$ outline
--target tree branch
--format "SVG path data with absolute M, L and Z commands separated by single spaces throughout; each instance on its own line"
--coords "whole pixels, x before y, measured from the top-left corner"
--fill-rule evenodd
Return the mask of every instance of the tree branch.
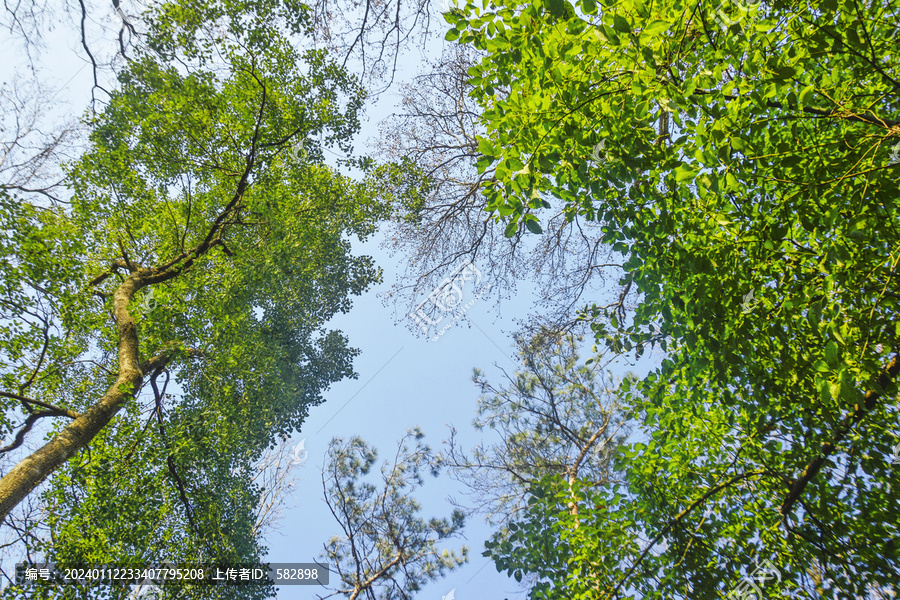
M 21 446 L 24 442 L 25 437 L 39 419 L 44 417 L 63 416 L 68 416 L 70 415 L 52 410 L 31 413 L 26 420 L 23 428 L 19 431 L 14 440 L 11 444 L 0 449 L 0 454 L 4 454 Z
M 882 396 L 881 392 L 869 390 L 865 395 L 862 405 L 857 404 L 854 411 L 845 416 L 842 423 L 833 439 L 823 445 L 818 456 L 807 464 L 799 478 L 790 482 L 790 488 L 780 510 L 783 518 L 787 518 L 788 514 L 803 492 L 808 483 L 816 476 L 830 456 L 836 451 L 837 447 L 850 431 L 860 423 L 877 405 Z M 890 362 L 886 365 L 878 377 L 877 384 L 880 389 L 887 389 L 893 382 L 894 378 L 900 371 L 900 355 L 894 355 Z
M 199 536 L 199 531 L 194 520 L 193 511 L 187 496 L 185 484 L 183 480 L 178 473 L 170 445 L 168 441 L 163 418 L 162 398 L 163 394 L 159 390 L 156 383 L 156 379 L 163 370 L 163 367 L 159 367 L 150 377 L 150 382 L 154 395 L 157 419 L 162 440 L 167 453 L 167 467 L 178 491 L 180 499 L 185 509 L 190 528 Z M 163 387 L 163 393 L 169 382 L 169 375 L 166 371 L 166 381 Z
M 900 121 L 893 120 L 854 114 L 849 114 L 844 110 L 829 110 L 806 106 L 802 107 L 795 107 L 805 113 L 817 116 L 828 117 L 835 117 L 839 118 L 887 128 L 892 128 L 900 126 Z M 765 104 L 769 107 L 783 110 L 791 107 L 787 107 L 781 103 L 773 100 L 768 100 Z M 691 95 L 710 95 L 715 92 L 711 90 L 696 89 Z M 723 94 L 722 97 L 727 100 L 735 100 L 740 97 L 733 95 L 727 95 Z
M 608 596 L 609 597 L 615 596 L 619 590 L 629 578 L 631 574 L 643 561 L 652 548 L 680 521 L 698 506 L 713 495 L 726 488 L 736 483 L 752 477 L 765 474 L 767 471 L 755 471 L 735 476 L 723 483 L 710 489 L 703 495 L 671 520 L 662 531 L 653 538 L 636 562 L 631 566 Z
M 95 287 L 104 281 L 114 273 L 118 273 L 120 268 L 127 268 L 127 264 L 125 260 L 121 258 L 113 260 L 108 270 L 97 276 L 89 282 L 89 286 Z
M 49 411 L 54 413 L 58 416 L 65 416 L 74 419 L 81 415 L 77 412 L 62 408 L 17 394 L 4 392 L 0 392 L 0 397 L 6 397 L 19 400 L 25 404 L 27 409 L 31 410 L 28 404 L 32 404 L 43 407 Z

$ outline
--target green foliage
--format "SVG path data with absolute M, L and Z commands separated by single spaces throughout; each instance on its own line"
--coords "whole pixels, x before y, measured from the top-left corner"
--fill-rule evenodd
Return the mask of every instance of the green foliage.
M 62 563 L 101 564 L 137 562 L 255 562 L 263 555 L 256 520 L 260 489 L 248 481 L 247 470 L 282 435 L 296 431 L 329 384 L 354 374 L 350 363 L 356 354 L 342 333 L 322 328 L 333 315 L 350 309 L 350 298 L 381 278 L 370 257 L 352 256 L 349 236 L 366 239 L 396 203 L 416 204 L 405 187 L 395 185 L 367 159 L 347 158 L 340 163 L 365 167 L 365 181 L 355 181 L 322 163 L 323 143 L 350 152 L 365 94 L 358 82 L 320 51 L 297 52 L 288 36 L 304 31 L 304 6 L 291 0 L 163 2 L 151 11 L 146 41 L 119 74 L 119 83 L 103 112 L 84 117 L 91 135 L 85 153 L 66 166 L 72 198 L 67 208 L 39 206 L 25 198 L 0 196 L 0 267 L 4 284 L 0 293 L 0 367 L 2 374 L 0 430 L 6 438 L 35 407 L 16 397 L 26 395 L 75 414 L 89 411 L 112 386 L 128 350 L 123 325 L 114 318 L 118 296 L 136 281 L 138 286 L 127 307 L 137 329 L 137 358 L 153 391 L 128 389 L 123 411 L 50 480 L 41 497 L 48 513 L 38 522 L 47 534 L 28 541 L 30 551 Z M 190 597 L 263 597 L 273 589 L 192 589 Z M 78 588 L 39 591 L 9 588 L 9 594 L 84 597 Z M 222 22 L 228 29 L 228 40 L 204 38 L 203 32 Z M 177 382 L 180 393 L 166 393 Z
M 895 53 L 897 6 L 889 3 L 762 4 L 744 12 L 739 6 L 631 0 L 615 3 L 470 3 L 464 13 L 449 14 L 450 36 L 487 53 L 470 72 L 488 134 L 479 140 L 480 168 L 496 167 L 496 178 L 484 190 L 496 218 L 507 220 L 509 236 L 524 222 L 532 232 L 545 204 L 603 225 L 603 240 L 626 258 L 623 284 L 639 295 L 640 305 L 631 316 L 594 306 L 586 311 L 599 343 L 637 356 L 658 344 L 669 353 L 659 369 L 629 388 L 632 416 L 649 436 L 620 454 L 626 485 L 592 492 L 585 506 L 604 506 L 594 517 L 540 514 L 567 543 L 568 574 L 538 570 L 554 585 L 535 588 L 537 598 L 673 597 L 712 598 L 732 590 L 756 563 L 769 558 L 782 571 L 781 583 L 768 583 L 766 594 L 801 589 L 823 598 L 866 595 L 868 587 L 892 586 L 898 579 L 900 470 L 890 464 L 900 422 L 894 377 L 878 377 L 897 350 L 898 171 L 889 155 L 899 138 L 900 65 Z M 602 141 L 611 157 L 598 165 L 591 154 Z M 509 562 L 515 550 L 508 546 L 496 555 Z M 529 570 L 535 564 L 518 561 L 513 568 Z
M 434 188 L 434 183 L 426 176 L 421 167 L 416 164 L 408 157 L 402 157 L 400 162 L 379 166 L 373 173 L 373 179 L 380 182 L 391 196 L 401 200 L 397 208 L 395 218 L 408 223 L 417 224 L 421 221 L 421 213 L 428 195 Z
M 0 239 L 0 266 L 3 284 L 0 294 L 0 365 L 3 390 L 16 390 L 21 382 L 32 379 L 33 367 L 27 359 L 43 352 L 47 363 L 63 363 L 71 356 L 79 352 L 81 338 L 57 335 L 48 322 L 51 315 L 57 316 L 64 328 L 71 328 L 79 311 L 89 302 L 79 294 L 78 279 L 84 276 L 84 266 L 78 260 L 85 247 L 79 233 L 61 209 L 45 209 L 20 201 L 4 192 L 0 194 L 0 229 L 4 234 Z M 6 439 L 20 422 L 13 415 L 20 402 L 14 398 L 0 397 L 0 431 Z M 66 392 L 65 385 L 58 377 L 49 381 L 38 380 L 33 382 L 51 402 Z M 46 304 L 35 306 L 34 298 L 37 287 L 58 300 L 55 311 Z M 34 314 L 27 314 L 28 309 L 34 309 Z
M 335 593 L 354 598 L 362 596 L 382 600 L 408 600 L 427 583 L 442 577 L 468 561 L 468 550 L 464 545 L 459 553 L 437 547 L 438 542 L 460 535 L 465 520 L 461 511 L 454 510 L 450 519 L 433 518 L 427 521 L 418 516 L 421 507 L 413 494 L 424 482 L 424 472 L 437 476 L 439 471 L 430 448 L 423 443 L 424 434 L 418 428 L 410 430 L 401 441 L 393 462 L 386 461 L 381 468 L 382 486 L 377 486 L 364 480 L 377 460 L 377 452 L 358 437 L 345 441 L 336 437 L 329 446 L 327 463 L 322 475 L 327 504 L 342 530 L 342 535 L 333 537 L 326 545 L 322 556 L 334 569 L 331 585 Z

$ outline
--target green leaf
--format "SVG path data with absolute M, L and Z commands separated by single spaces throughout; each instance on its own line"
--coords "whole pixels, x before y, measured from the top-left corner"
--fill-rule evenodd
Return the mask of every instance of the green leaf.
M 598 31 L 602 31 L 602 36 L 606 39 L 608 43 L 614 46 L 618 46 L 621 45 L 621 41 L 615 32 L 615 30 L 604 23 L 600 27 Z
M 833 340 L 828 342 L 825 353 L 826 360 L 829 366 L 833 368 L 837 368 L 840 363 L 840 355 L 837 344 Z
M 630 492 L 622 499 L 603 483 L 592 488 L 597 498 L 570 511 L 565 481 L 526 516 L 534 533 L 516 538 L 503 559 L 546 587 L 534 590 L 534 598 L 592 598 L 619 585 L 615 565 L 640 564 L 644 548 L 622 533 L 657 532 L 724 476 L 766 469 L 796 481 L 874 376 L 900 326 L 896 322 L 897 298 L 880 292 L 896 286 L 889 250 L 900 246 L 895 222 L 900 191 L 884 139 L 860 137 L 860 124 L 834 114 L 812 119 L 792 118 L 832 97 L 844 114 L 894 118 L 897 103 L 882 72 L 892 72 L 896 31 L 880 24 L 883 5 L 818 4 L 812 22 L 786 7 L 702 4 L 690 27 L 675 27 L 685 3 L 627 0 L 597 6 L 602 18 L 557 20 L 527 7 L 494 7 L 524 51 L 515 62 L 506 50 L 485 49 L 482 87 L 510 90 L 501 98 L 479 98 L 490 113 L 485 134 L 504 155 L 533 156 L 539 193 L 567 218 L 560 233 L 604 244 L 627 275 L 599 306 L 614 306 L 624 292 L 625 318 L 593 307 L 584 314 L 597 345 L 615 352 L 644 343 L 634 330 L 657 322 L 667 333 L 658 340 L 667 357 L 629 384 L 624 411 L 655 445 L 617 453 L 617 474 Z M 890 469 L 881 459 L 890 440 L 887 426 L 877 420 L 849 431 L 791 509 L 801 529 L 815 523 L 816 537 L 796 536 L 781 544 L 762 515 L 780 513 L 786 494 L 750 494 L 780 485 L 766 475 L 742 481 L 711 496 L 721 523 L 675 531 L 645 570 L 636 570 L 619 587 L 635 597 L 683 597 L 686 581 L 697 583 L 709 575 L 710 548 L 729 548 L 716 573 L 740 576 L 764 546 L 777 560 L 785 582 L 803 580 L 809 555 L 823 557 L 841 597 L 866 597 L 865 580 L 889 581 L 894 574 L 884 565 L 883 550 L 900 521 L 886 500 Z M 549 278 L 558 284 L 571 273 L 591 273 L 597 255 L 572 250 L 558 256 L 567 269 Z M 502 176 L 504 196 L 495 201 L 514 210 L 536 209 L 531 188 L 519 191 Z M 836 465 L 859 465 L 873 494 L 848 494 Z M 617 153 L 617 161 L 599 166 L 590 153 L 601 138 Z M 547 450 L 570 456 L 547 435 L 533 435 Z M 663 122 L 655 107 L 668 107 L 668 138 L 659 139 Z M 724 14 L 741 21 L 725 32 L 715 20 Z M 578 383 L 564 389 L 594 407 Z M 849 49 L 873 48 L 881 63 Z M 897 398 L 885 398 L 885 412 L 900 411 Z M 597 382 L 597 378 L 575 378 L 571 367 L 569 382 Z M 844 573 L 845 564 L 862 565 L 860 573 Z M 846 514 L 866 514 L 866 520 L 839 519 Z M 707 544 L 690 544 L 690 535 L 702 535 Z M 853 164 L 864 177 L 845 176 Z M 842 544 L 848 538 L 867 540 L 865 544 Z M 615 321 L 624 331 L 608 334 Z M 560 309 L 575 297 L 558 299 Z M 593 470 L 583 478 L 597 482 Z
M 773 69 L 777 80 L 786 80 L 794 77 L 795 73 L 795 69 L 790 66 L 777 66 Z
M 493 157 L 489 156 L 483 156 L 476 161 L 476 166 L 479 173 L 483 173 L 494 161 Z
M 737 191 L 741 189 L 741 186 L 733 173 L 727 172 L 725 176 L 726 184 L 726 189 L 729 191 Z
M 697 171 L 692 169 L 686 165 L 681 165 L 675 169 L 675 173 L 676 181 L 680 182 L 688 180 L 692 180 L 696 175 Z
M 62 407 L 53 412 L 94 415 L 94 429 L 71 436 L 71 420 L 31 433 L 23 426 L 22 405 L 1 399 L 0 430 L 26 434 L 23 459 L 47 432 L 64 432 L 70 447 L 31 471 L 44 515 L 34 522 L 46 539 L 22 540 L 27 552 L 76 564 L 190 562 L 202 554 L 228 563 L 260 563 L 266 551 L 259 530 L 258 493 L 248 484 L 257 460 L 303 426 L 310 407 L 320 403 L 325 390 L 352 374 L 355 352 L 348 339 L 326 324 L 380 279 L 380 271 L 369 258 L 355 253 L 347 238 L 366 239 L 397 209 L 406 216 L 420 210 L 429 185 L 424 169 L 407 161 L 378 166 L 351 151 L 367 96 L 359 80 L 324 52 L 296 50 L 310 45 L 300 4 L 279 0 L 174 0 L 139 21 L 140 42 L 125 42 L 130 59 L 110 66 L 118 82 L 101 109 L 83 111 L 83 141 L 62 163 L 49 154 L 43 167 L 64 173 L 58 190 L 66 202 L 24 194 L 13 197 L 0 185 L 0 378 L 5 391 L 31 378 L 28 393 Z M 149 370 L 139 386 L 132 366 L 153 358 L 178 382 L 177 394 L 160 379 L 159 426 L 147 426 L 146 407 L 127 399 L 154 376 Z M 322 165 L 318 134 L 346 151 L 346 162 L 329 168 Z M 131 329 L 110 326 L 108 315 L 128 313 Z M 36 329 L 26 315 L 38 314 L 54 327 Z M 44 595 L 6 588 L 4 598 Z M 26 117 L 13 106 L 3 115 L 8 119 Z M 98 410 L 113 400 L 119 411 Z M 221 39 L 213 53 L 209 36 Z
M 565 15 L 566 0 L 546 0 L 546 4 L 545 4 L 551 15 L 558 18 L 559 18 Z
M 536 234 L 542 234 L 542 229 L 537 221 L 529 219 L 525 221 L 525 225 L 530 232 Z
M 476 137 L 477 141 L 478 151 L 487 157 L 494 157 L 493 151 L 494 151 L 493 145 L 488 138 L 478 136 Z
M 829 391 L 832 399 L 836 400 L 839 399 L 841 392 L 841 387 L 842 385 L 840 380 L 835 382 L 829 382 Z
M 669 23 L 665 21 L 656 20 L 646 26 L 642 32 L 642 38 L 645 35 L 649 37 L 654 37 L 666 31 L 669 27 Z
M 798 97 L 799 104 L 804 106 L 809 104 L 809 99 L 810 95 L 815 89 L 815 85 L 808 85 L 801 91 Z

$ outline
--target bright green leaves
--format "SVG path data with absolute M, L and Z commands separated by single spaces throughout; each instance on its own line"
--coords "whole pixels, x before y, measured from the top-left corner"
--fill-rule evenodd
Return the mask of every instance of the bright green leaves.
M 308 35 L 312 33 L 309 6 L 298 0 L 230 0 L 226 2 L 215 0 L 201 0 L 188 6 L 178 2 L 169 2 L 152 5 L 145 15 L 153 30 L 147 45 L 168 60 L 180 54 L 188 59 L 201 61 L 205 64 L 240 48 L 251 53 L 270 53 L 290 35 Z M 226 31 L 225 36 L 217 31 Z
M 81 410 L 81 399 L 71 397 L 68 393 L 84 367 L 74 365 L 52 377 L 37 377 L 41 366 L 47 364 L 70 364 L 83 352 L 86 336 L 95 329 L 108 326 L 102 317 L 82 318 L 96 303 L 82 292 L 88 278 L 89 268 L 84 262 L 87 251 L 84 233 L 69 220 L 64 209 L 56 207 L 40 207 L 2 190 L 0 198 L 0 279 L 3 283 L 0 293 L 0 390 L 38 399 L 70 410 Z M 0 432 L 9 443 L 15 438 L 11 434 L 21 423 L 21 402 L 12 398 L 0 398 Z
M 262 553 L 256 521 L 260 490 L 249 483 L 246 471 L 280 435 L 295 432 L 329 385 L 352 374 L 354 351 L 341 333 L 324 329 L 325 323 L 381 277 L 370 257 L 352 255 L 349 236 L 366 239 L 395 204 L 414 219 L 421 205 L 422 174 L 407 164 L 375 168 L 367 158 L 349 156 L 365 94 L 358 82 L 320 51 L 299 54 L 287 36 L 305 10 L 295 1 L 167 3 L 152 16 L 146 42 L 120 71 L 119 86 L 102 112 L 87 118 L 88 143 L 82 155 L 66 166 L 71 202 L 63 211 L 0 194 L 0 236 L 0 322 L 0 362 L 3 392 L 19 391 L 64 409 L 85 412 L 113 386 L 123 356 L 143 368 L 144 388 L 112 390 L 131 395 L 119 415 L 48 485 L 46 497 L 53 543 L 49 556 L 109 564 L 128 558 L 234 562 L 260 559 Z M 338 164 L 362 167 L 366 180 L 357 182 L 324 165 L 320 140 L 347 153 Z M 242 43 L 226 47 L 211 64 L 202 32 L 223 25 Z M 22 402 L 2 398 L 4 436 L 21 424 Z M 110 318 L 114 302 L 131 313 L 138 327 Z M 140 290 L 123 304 L 122 291 Z M 150 395 L 152 376 L 159 396 Z
M 798 96 L 798 102 L 801 106 L 805 106 L 810 105 L 814 101 L 815 97 L 813 93 L 815 90 L 815 85 L 809 85 L 803 88 Z
M 825 359 L 829 367 L 836 369 L 840 363 L 840 352 L 837 344 L 834 340 L 830 340 L 827 344 L 825 350 Z
M 689 181 L 694 179 L 698 171 L 691 169 L 689 166 L 683 165 L 675 168 L 675 177 L 676 181 L 680 183 L 685 181 Z
M 620 15 L 617 14 L 613 16 L 612 23 L 613 27 L 617 32 L 622 33 L 631 33 L 631 26 L 627 19 Z
M 611 46 L 620 46 L 622 43 L 619 37 L 615 32 L 614 28 L 605 24 L 601 24 L 596 31 L 598 37 Z
M 478 150 L 481 154 L 488 158 L 493 159 L 495 158 L 494 151 L 494 147 L 491 141 L 487 138 L 477 136 Z
M 645 561 L 623 588 L 648 597 L 714 597 L 726 581 L 737 584 L 750 556 L 781 556 L 784 586 L 801 585 L 810 556 L 834 556 L 852 545 L 852 563 L 871 565 L 866 576 L 884 585 L 897 575 L 876 555 L 899 525 L 896 515 L 878 525 L 839 518 L 868 511 L 877 485 L 892 485 L 877 507 L 882 516 L 900 488 L 900 471 L 887 469 L 890 431 L 899 427 L 894 396 L 880 400 L 851 432 L 840 430 L 898 344 L 894 287 L 898 262 L 898 185 L 886 145 L 896 118 L 896 81 L 900 78 L 892 11 L 885 2 L 865 9 L 839 0 L 821 5 L 816 20 L 788 8 L 724 6 L 724 16 L 704 4 L 705 14 L 688 17 L 682 4 L 621 2 L 592 18 L 592 6 L 581 3 L 584 15 L 562 15 L 560 7 L 523 18 L 501 15 L 508 35 L 529 41 L 514 54 L 498 47 L 480 65 L 474 95 L 484 107 L 485 140 L 479 170 L 497 166 L 497 181 L 486 186 L 490 209 L 507 221 L 507 236 L 528 228 L 545 214 L 532 196 L 550 197 L 571 222 L 577 215 L 603 226 L 603 241 L 622 254 L 626 278 L 641 299 L 632 321 L 613 311 L 587 311 L 598 342 L 620 352 L 640 351 L 650 323 L 662 324 L 668 360 L 635 388 L 635 413 L 653 437 L 653 443 L 623 457 L 630 499 L 615 501 L 603 515 L 631 514 L 636 524 L 629 537 L 659 532 L 705 488 L 754 472 L 715 495 L 716 518 L 674 526 L 664 536 L 668 549 Z M 541 516 L 583 544 L 559 554 L 577 576 L 562 580 L 539 568 L 535 570 L 570 597 L 583 592 L 580 578 L 602 586 L 610 583 L 612 569 L 637 562 L 640 554 L 612 542 L 626 538 L 607 520 L 575 528 L 565 512 L 546 505 Z M 828 464 L 802 492 L 806 520 L 799 535 L 777 527 L 786 480 L 798 477 L 826 444 L 835 444 Z M 500 554 L 507 568 L 524 570 L 536 541 L 514 531 Z M 831 563 L 840 580 L 829 597 L 867 593 L 852 574 Z M 862 454 L 879 475 L 878 481 L 849 475 Z M 513 185 L 521 180 L 510 167 L 515 158 L 529 166 L 534 188 Z M 728 547 L 730 559 L 710 548 Z
M 641 42 L 648 41 L 653 38 L 660 35 L 670 27 L 670 23 L 660 20 L 656 20 L 644 27 L 641 32 Z

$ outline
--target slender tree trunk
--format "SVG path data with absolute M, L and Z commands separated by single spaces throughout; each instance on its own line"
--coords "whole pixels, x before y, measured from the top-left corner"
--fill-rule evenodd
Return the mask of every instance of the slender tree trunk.
M 113 293 L 113 308 L 118 327 L 119 342 L 118 347 L 119 371 L 117 380 L 101 399 L 59 432 L 51 441 L 21 461 L 0 479 L 0 524 L 7 516 L 28 494 L 49 477 L 52 473 L 83 448 L 109 423 L 118 411 L 139 389 L 143 381 L 143 376 L 138 359 L 138 340 L 136 323 L 127 310 L 128 303 L 133 295 L 142 285 L 137 278 L 128 277 Z

